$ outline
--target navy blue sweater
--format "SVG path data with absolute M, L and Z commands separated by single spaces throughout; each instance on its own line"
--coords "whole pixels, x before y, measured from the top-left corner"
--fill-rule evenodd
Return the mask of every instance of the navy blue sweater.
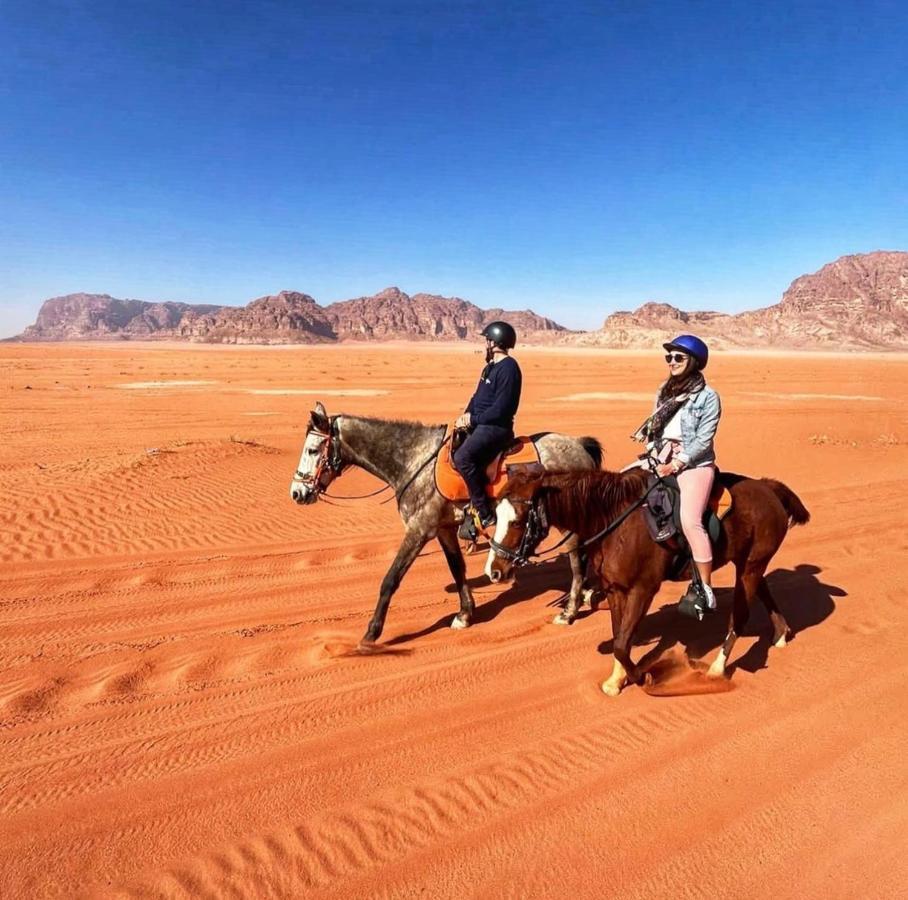
M 495 425 L 512 430 L 515 415 L 519 404 L 522 382 L 522 374 L 516 361 L 510 357 L 506 357 L 493 365 L 487 365 L 482 372 L 478 386 L 465 411 L 471 414 L 471 426 L 482 425 Z

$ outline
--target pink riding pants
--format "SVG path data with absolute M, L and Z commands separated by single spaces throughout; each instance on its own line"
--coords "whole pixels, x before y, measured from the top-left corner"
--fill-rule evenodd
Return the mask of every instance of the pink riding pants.
M 681 498 L 681 523 L 683 532 L 690 546 L 694 561 L 704 563 L 712 561 L 712 550 L 709 538 L 702 522 L 712 488 L 716 469 L 712 465 L 685 469 L 677 477 Z

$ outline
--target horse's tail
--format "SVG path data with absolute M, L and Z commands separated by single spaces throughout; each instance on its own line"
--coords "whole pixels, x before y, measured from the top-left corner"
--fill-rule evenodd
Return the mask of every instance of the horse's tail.
M 771 479 L 763 479 L 770 488 L 778 497 L 789 517 L 789 528 L 793 525 L 803 525 L 808 523 L 810 519 L 810 514 L 800 499 L 791 489 L 781 482 Z
M 593 460 L 597 469 L 601 467 L 603 452 L 601 443 L 597 438 L 589 436 L 579 437 L 579 442 L 583 448 Z

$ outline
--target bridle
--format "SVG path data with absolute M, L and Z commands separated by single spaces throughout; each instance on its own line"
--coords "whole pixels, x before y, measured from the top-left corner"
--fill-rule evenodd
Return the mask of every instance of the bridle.
M 307 436 L 314 435 L 325 439 L 322 445 L 316 464 L 314 472 L 310 474 L 297 470 L 293 478 L 299 481 L 317 496 L 322 495 L 327 489 L 332 480 L 341 474 L 346 465 L 341 457 L 339 437 L 336 430 L 336 420 L 332 419 L 329 423 L 329 428 L 327 432 L 314 428 L 307 431 Z M 333 473 L 333 478 L 323 485 L 322 480 L 326 472 Z
M 535 554 L 539 544 L 547 537 L 550 528 L 543 498 L 537 495 L 529 499 L 509 498 L 512 504 L 528 505 L 527 520 L 520 542 L 517 547 L 513 550 L 491 539 L 489 543 L 491 550 L 497 555 L 507 560 L 516 566 L 526 565 Z M 560 546 L 570 535 L 569 533 L 556 547 Z
M 361 495 L 336 495 L 327 493 L 328 486 L 341 475 L 348 465 L 341 456 L 340 437 L 337 428 L 337 417 L 329 419 L 329 428 L 327 432 L 314 427 L 307 432 L 307 436 L 312 435 L 325 438 L 313 474 L 307 474 L 297 470 L 293 477 L 314 493 L 316 497 L 352 500 L 371 498 L 392 489 L 392 484 L 386 484 L 374 491 Z M 396 498 L 399 505 L 403 496 L 418 476 L 437 456 L 443 446 L 451 440 L 451 434 L 444 437 L 436 449 L 417 469 L 402 488 L 382 502 L 386 503 Z M 327 471 L 333 473 L 333 477 L 326 483 L 322 483 L 323 474 Z

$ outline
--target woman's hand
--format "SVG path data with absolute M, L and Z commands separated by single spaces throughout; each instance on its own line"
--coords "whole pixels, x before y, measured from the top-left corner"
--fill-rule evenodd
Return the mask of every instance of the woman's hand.
M 656 473 L 661 477 L 667 477 L 676 474 L 677 470 L 672 464 L 661 464 L 656 467 Z

